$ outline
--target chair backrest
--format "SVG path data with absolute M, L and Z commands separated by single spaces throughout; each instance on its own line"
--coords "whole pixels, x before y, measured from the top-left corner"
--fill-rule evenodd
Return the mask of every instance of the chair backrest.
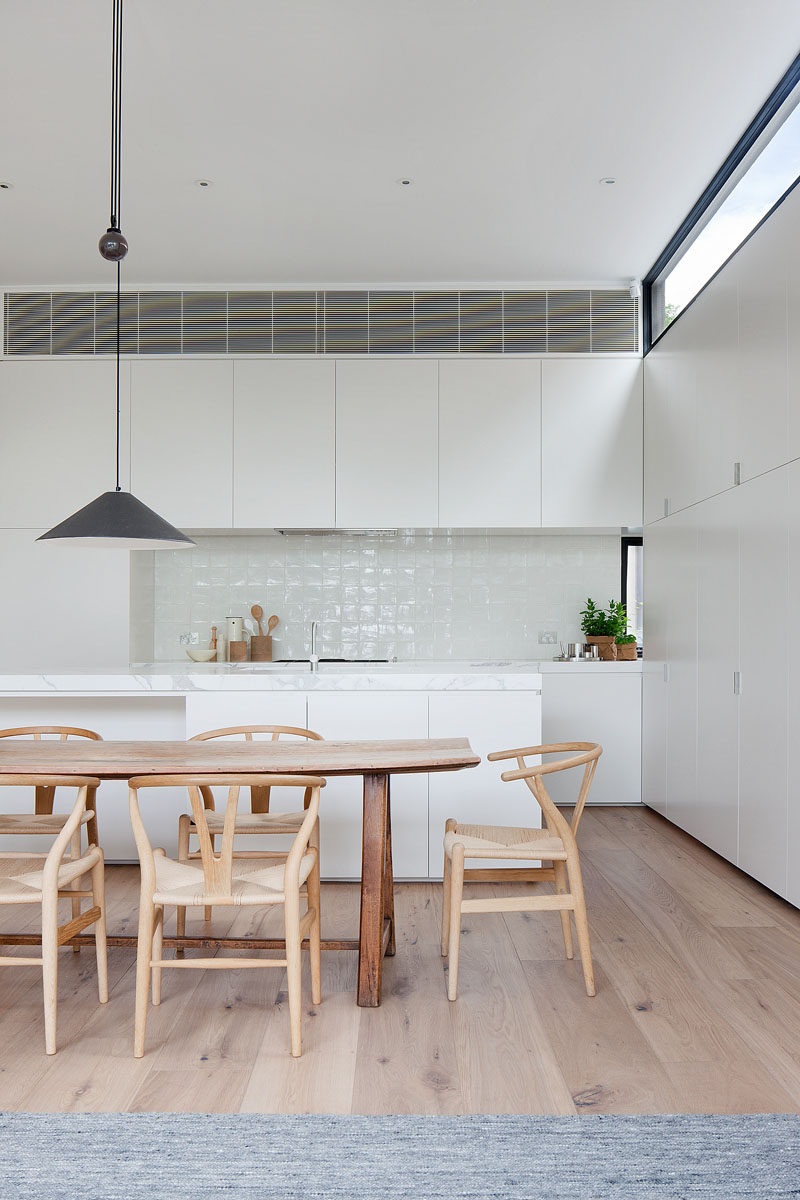
M 70 814 L 52 844 L 46 856 L 43 871 L 43 889 L 57 889 L 57 877 L 59 865 L 72 838 L 79 826 L 86 807 L 89 790 L 100 787 L 100 780 L 92 777 L 60 776 L 46 776 L 22 774 L 0 774 L 0 787 L 10 786 L 14 787 L 43 786 L 48 792 L 53 793 L 57 787 L 77 789 L 77 795 Z M 1 852 L 0 857 L 7 859 L 17 857 L 28 857 L 30 852 Z
M 0 738 L 24 738 L 29 737 L 37 741 L 46 740 L 52 737 L 64 743 L 71 737 L 98 741 L 103 740 L 101 735 L 93 731 L 75 727 L 47 726 L 30 726 L 4 729 L 0 729 Z M 35 787 L 34 811 L 36 815 L 52 815 L 55 796 L 55 785 L 48 785 L 36 776 L 29 780 Z
M 140 859 L 143 889 L 149 889 L 155 885 L 155 863 L 154 854 L 139 810 L 138 793 L 142 788 L 184 786 L 188 788 L 199 844 L 206 895 L 224 899 L 231 899 L 235 824 L 240 787 L 269 788 L 275 786 L 305 789 L 305 816 L 286 858 L 286 889 L 297 884 L 300 865 L 318 815 L 321 788 L 325 786 L 325 780 L 315 776 L 233 774 L 217 776 L 200 776 L 162 775 L 135 777 L 129 781 L 131 821 Z M 214 807 L 211 791 L 214 786 L 228 787 L 221 845 L 218 853 L 208 827 L 206 812 Z
M 260 737 L 264 735 L 271 741 L 277 741 L 282 737 L 288 737 L 309 740 L 324 740 L 322 735 L 310 730 L 298 727 L 275 725 L 249 725 L 218 729 L 202 732 L 193 736 L 189 741 L 202 741 L 220 738 L 232 739 L 240 737 L 249 742 L 254 741 L 254 735 Z M 270 787 L 250 787 L 250 808 L 252 813 L 268 813 L 270 804 Z M 212 794 L 210 808 L 214 807 Z
M 548 829 L 552 834 L 561 838 L 565 845 L 576 846 L 576 835 L 596 769 L 597 763 L 603 751 L 599 744 L 584 742 L 549 744 L 491 753 L 487 756 L 490 761 L 517 759 L 518 770 L 502 772 L 501 779 L 506 782 L 523 780 L 535 798 L 541 809 Z M 580 767 L 584 768 L 571 820 L 569 824 L 549 795 L 542 779 L 545 775 Z M 525 759 L 550 754 L 570 755 L 555 762 L 528 765 Z

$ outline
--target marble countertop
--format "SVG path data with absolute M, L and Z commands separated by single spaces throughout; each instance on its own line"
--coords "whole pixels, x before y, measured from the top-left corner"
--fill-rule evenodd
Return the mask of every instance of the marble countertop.
M 48 673 L 0 675 L 0 695 L 52 694 L 141 695 L 150 693 L 183 695 L 201 692 L 254 691 L 350 691 L 373 690 L 396 691 L 482 690 L 489 691 L 539 691 L 542 673 L 604 673 L 641 675 L 642 661 L 621 663 L 564 663 L 541 660 L 532 662 L 422 662 L 321 664 L 315 673 L 304 663 L 223 664 L 163 663 L 132 664 L 129 668 L 91 670 L 84 673 Z

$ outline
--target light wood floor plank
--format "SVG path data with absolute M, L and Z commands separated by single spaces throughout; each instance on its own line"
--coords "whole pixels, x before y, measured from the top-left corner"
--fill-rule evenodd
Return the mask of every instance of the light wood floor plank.
M 396 956 L 385 960 L 383 974 L 383 1002 L 379 1009 L 362 1010 L 353 1096 L 353 1112 L 373 1115 L 380 1112 L 454 1114 L 463 1111 L 463 1099 L 440 949 L 438 910 L 433 901 L 433 885 L 411 888 L 398 888 L 395 899 L 398 936 Z

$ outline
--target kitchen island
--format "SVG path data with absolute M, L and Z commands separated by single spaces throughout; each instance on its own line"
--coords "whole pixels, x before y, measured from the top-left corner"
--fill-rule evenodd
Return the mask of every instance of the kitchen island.
M 454 663 L 322 664 L 313 674 L 307 664 L 197 664 L 187 663 L 134 664 L 130 669 L 91 671 L 81 674 L 0 675 L 0 727 L 40 724 L 62 724 L 94 729 L 107 739 L 183 740 L 203 730 L 245 724 L 283 724 L 314 729 L 329 740 L 466 737 L 482 760 L 493 750 L 559 740 L 597 740 L 606 748 L 593 790 L 596 801 L 638 803 L 641 676 L 640 663 Z M 526 788 L 502 783 L 497 766 L 483 761 L 476 769 L 454 775 L 398 777 L 392 796 L 395 875 L 401 879 L 441 878 L 441 836 L 447 817 L 484 823 L 489 812 L 497 823 L 531 825 L 539 822 Z M 322 871 L 325 878 L 356 879 L 360 876 L 361 798 L 357 780 L 333 778 L 326 789 L 322 845 Z M 98 810 L 105 856 L 109 862 L 135 861 L 124 783 L 107 782 L 101 791 Z M 175 846 L 178 813 L 185 808 L 185 794 L 180 789 L 152 816 L 154 835 L 169 853 Z M 3 804 L 15 806 L 10 795 Z

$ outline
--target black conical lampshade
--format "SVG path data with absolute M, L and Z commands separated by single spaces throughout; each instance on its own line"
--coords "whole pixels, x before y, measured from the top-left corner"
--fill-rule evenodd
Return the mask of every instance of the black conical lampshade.
M 192 539 L 174 527 L 129 492 L 121 491 L 107 491 L 37 539 L 43 541 L 57 540 L 77 545 L 105 548 L 132 549 L 179 549 L 194 546 Z

